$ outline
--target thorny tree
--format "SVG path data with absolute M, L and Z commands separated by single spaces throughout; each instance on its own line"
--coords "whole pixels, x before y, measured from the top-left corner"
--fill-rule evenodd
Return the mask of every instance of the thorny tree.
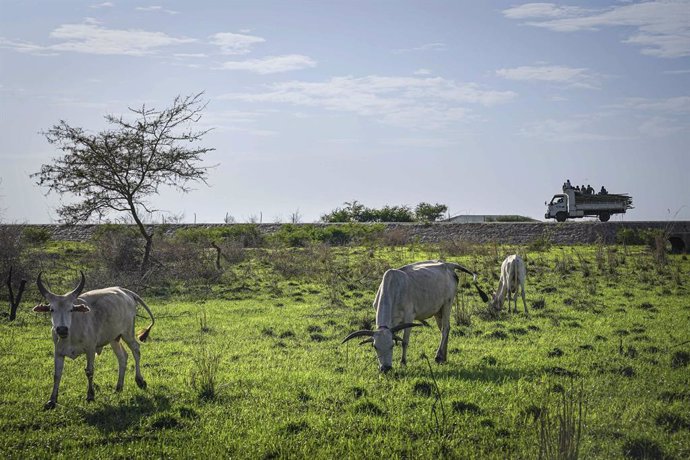
M 150 196 L 158 193 L 161 186 L 171 186 L 186 194 L 192 181 L 206 182 L 208 167 L 201 165 L 202 156 L 213 149 L 196 145 L 209 130 L 195 130 L 194 126 L 200 119 L 206 104 L 199 94 L 175 98 L 171 107 L 159 111 L 144 105 L 140 108 L 129 108 L 135 120 L 128 120 L 121 116 L 106 115 L 105 119 L 111 127 L 94 135 L 63 120 L 44 133 L 49 143 L 55 145 L 66 154 L 42 166 L 40 171 L 30 176 L 38 178 L 37 184 L 61 195 L 66 194 L 78 197 L 75 203 L 62 205 L 57 211 L 63 221 L 69 223 L 84 222 L 93 217 L 101 218 L 111 213 L 126 213 L 132 218 L 146 243 L 140 268 L 142 276 L 149 267 L 153 245 L 153 230 L 142 222 L 142 212 L 153 213 L 147 201 Z

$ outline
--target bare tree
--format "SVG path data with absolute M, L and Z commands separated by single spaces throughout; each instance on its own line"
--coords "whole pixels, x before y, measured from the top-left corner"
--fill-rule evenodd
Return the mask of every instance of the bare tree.
M 189 192 L 191 182 L 206 182 L 208 168 L 200 164 L 204 154 L 215 149 L 197 146 L 209 129 L 195 130 L 194 126 L 200 119 L 206 104 L 201 98 L 203 93 L 182 97 L 176 97 L 171 107 L 159 110 L 143 105 L 139 108 L 129 108 L 134 120 L 130 121 L 121 116 L 106 115 L 105 120 L 112 127 L 96 134 L 90 133 L 79 127 L 73 127 L 63 120 L 44 133 L 50 144 L 55 145 L 66 154 L 42 166 L 40 171 L 30 176 L 37 177 L 37 184 L 61 195 L 67 194 L 77 198 L 76 203 L 60 206 L 58 213 L 63 221 L 69 223 L 85 222 L 94 217 L 100 218 L 113 212 L 124 213 L 133 220 L 146 243 L 140 267 L 142 275 L 149 266 L 153 243 L 153 231 L 143 223 L 142 213 L 154 213 L 148 202 L 148 197 L 159 193 L 160 186 L 171 186 L 184 193 Z
M 290 215 L 289 220 L 290 218 L 290 223 L 295 224 L 301 223 L 302 221 L 302 216 L 298 208 L 292 213 Z

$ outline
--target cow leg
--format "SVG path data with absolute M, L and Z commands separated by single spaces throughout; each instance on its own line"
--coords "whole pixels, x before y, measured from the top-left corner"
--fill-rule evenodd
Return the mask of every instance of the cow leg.
M 141 373 L 140 368 L 140 348 L 139 344 L 136 340 L 132 331 L 131 336 L 127 337 L 124 334 L 122 337 L 130 349 L 134 358 L 135 362 L 135 381 L 139 388 L 146 388 L 147 385 Z
M 125 375 L 128 356 L 126 351 L 122 345 L 119 340 L 113 340 L 110 344 L 118 360 L 118 379 L 115 391 L 119 392 L 123 390 L 124 382 L 124 377 Z
M 58 398 L 58 392 L 62 374 L 64 365 L 64 356 L 59 355 L 56 353 L 54 357 L 54 380 L 53 389 L 49 401 L 44 405 L 44 409 L 52 409 L 56 406 Z
M 523 303 L 524 310 L 527 316 L 528 315 L 529 315 L 528 309 L 526 303 L 525 296 L 525 292 L 524 285 L 525 284 L 521 285 L 521 295 Z
M 88 382 L 87 395 L 86 399 L 88 403 L 89 402 L 93 401 L 95 397 L 95 393 L 93 384 L 94 368 L 95 354 L 95 350 L 88 350 L 86 353 L 86 358 L 87 362 L 85 372 Z
M 450 304 L 444 306 L 441 311 L 435 317 L 438 326 L 441 333 L 441 340 L 436 354 L 435 361 L 440 364 L 447 361 L 447 345 L 450 327 L 450 309 L 449 305 L 452 305 L 452 301 Z
M 409 330 L 412 328 L 405 328 L 403 334 L 402 351 L 402 355 L 400 363 L 401 366 L 406 366 L 406 357 L 408 344 L 411 331 Z

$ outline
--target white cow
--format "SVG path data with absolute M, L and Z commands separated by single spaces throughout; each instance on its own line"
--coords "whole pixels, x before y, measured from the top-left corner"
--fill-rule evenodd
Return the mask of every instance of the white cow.
M 392 367 L 392 358 L 394 342 L 402 342 L 402 352 L 401 365 L 405 365 L 407 348 L 411 327 L 423 325 L 412 321 L 423 321 L 433 315 L 441 332 L 441 340 L 436 355 L 436 362 L 441 363 L 446 361 L 451 309 L 458 285 L 458 277 L 454 270 L 460 270 L 472 275 L 476 282 L 476 274 L 458 264 L 439 261 L 425 261 L 406 265 L 398 269 L 391 269 L 386 271 L 376 294 L 374 305 L 376 309 L 376 331 L 362 330 L 351 333 L 345 338 L 342 343 L 357 337 L 369 337 L 359 344 L 372 343 L 377 353 L 380 372 L 388 372 Z M 400 338 L 395 333 L 404 329 L 404 337 Z M 489 300 L 476 284 L 475 285 L 484 299 Z
M 528 315 L 528 311 L 525 299 L 525 288 L 526 270 L 524 262 L 519 255 L 515 254 L 506 257 L 501 266 L 501 272 L 498 289 L 493 298 L 492 303 L 493 308 L 497 310 L 502 310 L 506 294 L 508 297 L 508 312 L 511 312 L 511 300 L 514 300 L 514 310 L 517 314 L 517 308 L 518 286 L 521 290 L 521 295 L 525 312 Z M 510 295 L 515 295 L 512 299 Z
M 54 294 L 45 287 L 39 274 L 37 281 L 39 291 L 48 302 L 48 305 L 37 305 L 32 311 L 39 312 L 50 312 L 52 323 L 52 334 L 54 345 L 54 385 L 49 401 L 45 404 L 44 409 L 53 409 L 57 403 L 59 386 L 66 356 L 73 359 L 85 353 L 87 362 L 85 371 L 88 380 L 87 401 L 94 401 L 93 373 L 95 356 L 100 353 L 105 345 L 110 344 L 118 360 L 119 372 L 116 391 L 122 391 L 127 360 L 127 353 L 120 342 L 122 338 L 130 349 L 135 359 L 136 383 L 141 388 L 146 388 L 146 383 L 140 372 L 140 350 L 134 331 L 137 303 L 143 306 L 151 318 L 152 323 L 138 334 L 139 341 L 145 341 L 154 323 L 154 318 L 149 308 L 137 294 L 124 288 L 113 287 L 89 291 L 81 295 L 85 282 L 84 274 L 81 272 L 81 280 L 76 289 L 63 296 Z

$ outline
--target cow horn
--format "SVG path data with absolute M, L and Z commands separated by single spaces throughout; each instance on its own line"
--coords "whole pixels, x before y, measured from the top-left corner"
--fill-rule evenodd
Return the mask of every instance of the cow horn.
M 55 295 L 49 291 L 45 286 L 41 278 L 42 276 L 42 272 L 40 272 L 37 279 L 37 286 L 39 291 L 43 297 L 47 300 L 51 297 Z
M 359 345 L 363 345 L 368 343 L 372 343 L 374 341 L 373 337 L 370 337 L 360 342 Z
M 416 323 L 403 323 L 392 328 L 390 332 L 394 333 L 400 330 L 413 327 L 420 326 L 424 326 L 424 324 Z
M 346 342 L 354 338 L 365 336 L 367 337 L 371 337 L 374 335 L 374 331 L 368 330 L 359 330 L 348 335 L 341 343 L 341 344 Z
M 81 277 L 81 279 L 77 287 L 66 296 L 72 296 L 75 298 L 79 297 L 84 287 L 85 283 L 85 277 L 82 271 L 80 271 Z

